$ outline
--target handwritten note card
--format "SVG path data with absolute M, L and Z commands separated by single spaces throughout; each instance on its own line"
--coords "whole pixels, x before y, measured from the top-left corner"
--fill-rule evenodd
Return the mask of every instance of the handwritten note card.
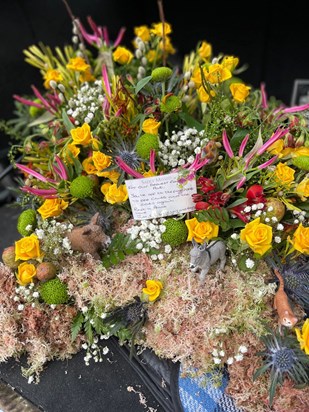
M 169 174 L 152 177 L 126 180 L 126 186 L 128 190 L 130 204 L 134 219 L 139 220 L 150 219 L 156 217 L 170 216 L 188 212 L 195 210 L 195 205 L 192 199 L 192 194 L 196 194 L 196 183 L 195 179 L 187 182 L 182 188 L 177 182 L 178 174 L 176 173 Z

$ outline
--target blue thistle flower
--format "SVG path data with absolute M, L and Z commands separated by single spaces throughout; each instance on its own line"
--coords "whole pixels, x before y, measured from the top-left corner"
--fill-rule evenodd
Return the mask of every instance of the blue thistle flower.
M 269 400 L 270 406 L 272 406 L 277 386 L 283 384 L 285 378 L 290 378 L 296 385 L 309 384 L 309 358 L 299 347 L 299 345 L 295 336 L 288 336 L 286 330 L 282 336 L 281 334 L 270 332 L 270 333 L 260 338 L 265 345 L 265 350 L 256 354 L 263 357 L 263 365 L 254 372 L 253 379 L 254 381 L 263 374 L 269 372 L 270 383 L 269 390 Z

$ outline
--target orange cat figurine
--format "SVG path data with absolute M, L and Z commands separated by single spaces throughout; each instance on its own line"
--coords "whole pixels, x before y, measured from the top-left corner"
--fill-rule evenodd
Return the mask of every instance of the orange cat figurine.
M 277 311 L 279 318 L 279 330 L 281 334 L 281 327 L 283 326 L 291 328 L 297 323 L 298 319 L 294 314 L 290 306 L 286 292 L 284 290 L 284 280 L 282 276 L 277 269 L 274 269 L 274 272 L 277 277 L 279 281 L 279 286 L 274 298 L 274 307 Z

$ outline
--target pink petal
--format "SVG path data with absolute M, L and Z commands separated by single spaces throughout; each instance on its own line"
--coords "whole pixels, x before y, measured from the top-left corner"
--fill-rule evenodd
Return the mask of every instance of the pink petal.
M 242 157 L 243 155 L 243 153 L 249 138 L 249 134 L 247 134 L 244 138 L 240 146 L 239 151 L 239 157 Z
M 222 135 L 222 142 L 225 149 L 229 157 L 232 158 L 234 157 L 234 154 L 230 145 L 227 135 L 226 131 L 224 128 Z

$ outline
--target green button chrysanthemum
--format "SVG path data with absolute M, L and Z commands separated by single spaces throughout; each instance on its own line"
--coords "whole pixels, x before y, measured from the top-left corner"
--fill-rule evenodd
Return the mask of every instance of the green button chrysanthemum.
M 168 218 L 163 224 L 164 224 L 166 228 L 165 232 L 161 235 L 162 241 L 166 244 L 168 244 L 173 247 L 179 246 L 187 240 L 188 233 L 188 229 L 184 221 L 180 220 L 176 220 L 172 218 Z
M 150 154 L 150 152 L 153 148 L 157 153 L 159 149 L 159 139 L 157 135 L 150 134 L 148 133 L 144 133 L 146 134 L 141 135 L 138 140 L 136 144 L 136 153 L 143 159 L 147 159 L 148 161 Z
M 86 176 L 82 175 L 83 176 L 79 176 L 72 181 L 70 187 L 70 192 L 72 196 L 79 199 L 83 199 L 88 197 L 92 197 L 95 184 L 93 180 Z
M 171 69 L 167 67 L 158 67 L 154 69 L 151 74 L 152 80 L 156 82 L 162 82 L 167 80 L 171 77 L 173 72 L 172 69 Z
M 23 236 L 28 236 L 33 232 L 36 227 L 37 223 L 37 219 L 35 210 L 31 209 L 30 209 L 23 211 L 19 216 L 17 222 L 17 229 L 19 233 Z
M 43 301 L 48 304 L 62 304 L 66 303 L 69 299 L 69 297 L 66 284 L 61 281 L 58 277 L 55 278 L 47 281 L 41 284 L 39 288 L 40 295 Z

